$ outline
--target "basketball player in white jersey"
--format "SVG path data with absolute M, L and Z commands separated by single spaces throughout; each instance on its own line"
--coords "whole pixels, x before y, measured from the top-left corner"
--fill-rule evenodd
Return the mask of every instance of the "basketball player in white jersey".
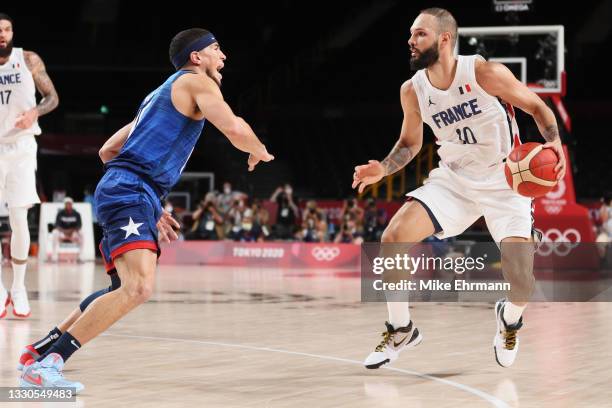
M 13 282 L 9 294 L 2 284 L 0 271 L 0 319 L 7 314 L 7 308 L 12 304 L 14 316 L 24 318 L 30 316 L 30 308 L 24 283 L 30 240 L 27 218 L 28 209 L 34 204 L 40 202 L 37 194 L 35 178 L 37 144 L 34 137 L 42 132 L 36 118 L 52 111 L 58 104 L 58 96 L 41 59 L 36 53 L 13 47 L 13 21 L 8 15 L 0 13 L 0 202 L 6 201 L 8 205 L 11 230 L 11 252 L 13 272 Z M 36 98 L 37 88 L 43 98 L 37 105 Z
M 410 29 L 411 68 L 419 71 L 401 87 L 400 94 L 404 117 L 398 142 L 383 161 L 370 160 L 368 164 L 355 167 L 353 187 L 362 192 L 366 186 L 374 183 L 404 167 L 421 150 L 423 122 L 430 126 L 436 137 L 440 159 L 439 168 L 433 170 L 425 184 L 408 194 L 408 200 L 393 217 L 382 236 L 382 243 L 416 243 L 433 234 L 441 238 L 459 235 L 480 217 L 484 217 L 491 235 L 501 248 L 503 276 L 512 285 L 508 297 L 497 302 L 495 308 L 497 327 L 493 342 L 496 360 L 501 366 L 508 367 L 514 362 L 519 346 L 517 331 L 522 327 L 522 313 L 534 289 L 533 244 L 516 245 L 532 241 L 531 199 L 518 195 L 507 185 L 504 175 L 504 160 L 518 136 L 511 106 L 516 106 L 532 116 L 546 142 L 545 147 L 553 149 L 560 159 L 556 168 L 559 180 L 566 170 L 555 115 L 539 97 L 514 77 L 504 65 L 486 61 L 478 55 L 455 57 L 453 52 L 457 36 L 457 25 L 453 16 L 445 9 L 432 8 L 421 11 Z M 410 318 L 408 303 L 387 301 L 389 317 L 382 341 L 363 363 L 368 368 L 377 368 L 396 359 L 402 350 L 416 346 L 423 339 Z

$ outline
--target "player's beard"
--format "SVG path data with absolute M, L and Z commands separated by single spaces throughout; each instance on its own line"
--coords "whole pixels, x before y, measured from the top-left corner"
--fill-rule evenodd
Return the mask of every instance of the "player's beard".
M 416 55 L 420 55 L 411 58 L 410 63 L 411 69 L 415 71 L 429 67 L 438 61 L 439 57 L 438 47 L 438 43 L 439 42 L 435 41 L 430 48 L 424 50 Z
M 13 42 L 12 40 L 7 43 L 6 47 L 2 48 L 0 48 L 0 58 L 4 58 L 10 56 L 13 48 Z

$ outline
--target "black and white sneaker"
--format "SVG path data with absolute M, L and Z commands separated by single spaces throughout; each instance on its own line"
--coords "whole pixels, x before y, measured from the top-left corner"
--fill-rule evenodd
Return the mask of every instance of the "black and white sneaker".
M 503 318 L 504 307 L 507 301 L 506 299 L 502 299 L 496 302 L 495 309 L 497 328 L 495 336 L 493 340 L 493 346 L 496 360 L 499 365 L 503 367 L 509 367 L 514 363 L 519 347 L 519 339 L 517 335 L 518 330 L 522 327 L 523 323 L 522 316 L 516 324 L 511 325 L 507 325 Z
M 389 323 L 385 322 L 387 330 L 381 334 L 383 339 L 376 348 L 374 352 L 370 353 L 364 362 L 365 367 L 369 369 L 376 369 L 385 364 L 395 361 L 403 350 L 414 347 L 420 343 L 423 339 L 417 328 L 414 326 L 412 320 L 407 326 L 396 329 Z

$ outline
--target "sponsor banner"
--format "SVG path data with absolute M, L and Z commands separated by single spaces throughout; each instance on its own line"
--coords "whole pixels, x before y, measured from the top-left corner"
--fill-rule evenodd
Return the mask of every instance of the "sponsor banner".
M 362 245 L 361 260 L 361 281 L 362 301 L 368 302 L 403 301 L 462 301 L 491 302 L 509 295 L 518 301 L 612 301 L 612 264 L 606 264 L 606 258 L 602 256 L 607 248 L 600 248 L 594 243 L 555 242 L 537 247 L 532 243 L 503 243 L 500 248 L 494 243 L 458 242 L 449 243 L 392 244 L 368 243 Z M 535 287 L 529 283 L 531 267 L 535 278 Z M 593 270 L 591 259 L 599 265 Z M 584 261 L 585 265 L 577 264 L 576 259 Z
M 359 260 L 360 246 L 351 244 L 282 242 L 249 243 L 226 241 L 177 241 L 170 244 L 162 244 L 162 255 L 159 260 L 160 264 L 220 265 L 235 266 L 304 268 L 351 268 L 355 270 L 359 269 Z

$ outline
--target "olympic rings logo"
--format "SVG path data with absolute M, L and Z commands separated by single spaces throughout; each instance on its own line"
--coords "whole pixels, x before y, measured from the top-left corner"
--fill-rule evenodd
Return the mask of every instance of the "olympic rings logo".
M 312 249 L 311 253 L 314 258 L 319 261 L 331 261 L 337 257 L 338 257 L 340 253 L 340 249 L 337 247 L 321 247 L 317 246 Z
M 573 249 L 579 245 L 581 238 L 579 231 L 573 228 L 568 229 L 562 232 L 559 229 L 553 228 L 544 232 L 540 245 L 538 246 L 537 253 L 542 256 L 548 256 L 554 253 L 556 256 L 567 256 Z
M 559 199 L 565 194 L 566 189 L 566 185 L 564 181 L 565 180 L 559 180 L 557 187 L 552 190 L 545 195 L 546 198 L 554 200 Z

